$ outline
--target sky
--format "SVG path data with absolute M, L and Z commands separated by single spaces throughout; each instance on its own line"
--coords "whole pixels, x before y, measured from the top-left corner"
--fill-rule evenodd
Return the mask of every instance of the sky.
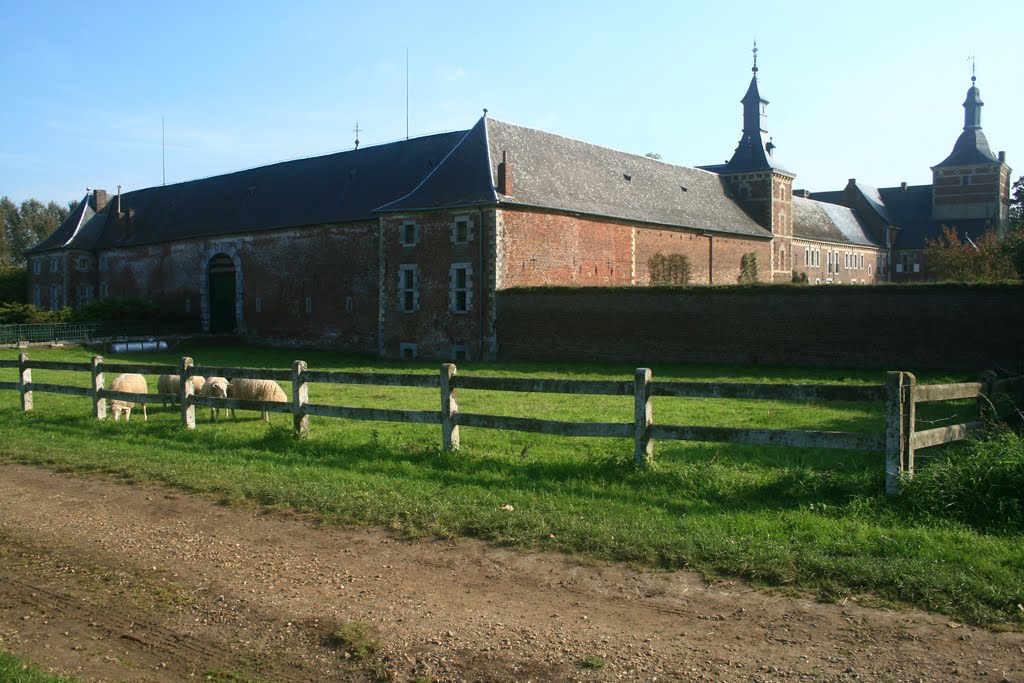
M 487 108 L 493 118 L 632 153 L 657 153 L 668 163 L 690 166 L 722 163 L 732 155 L 742 131 L 741 99 L 751 81 L 752 45 L 757 40 L 760 92 L 768 101 L 767 126 L 782 164 L 797 175 L 794 187 L 817 191 L 841 189 L 850 177 L 877 187 L 931 183 L 930 167 L 946 158 L 963 126 L 963 106 L 974 63 L 983 102 L 982 125 L 994 153 L 1004 149 L 1015 178 L 1024 174 L 1024 90 L 1020 82 L 1020 0 L 807 2 L 573 1 L 461 2 L 313 2 L 119 2 L 94 3 L 0 0 L 5 29 L 0 51 L 0 197 L 65 202 L 81 198 L 89 187 L 125 191 L 351 149 L 357 136 L 364 146 L 471 127 Z

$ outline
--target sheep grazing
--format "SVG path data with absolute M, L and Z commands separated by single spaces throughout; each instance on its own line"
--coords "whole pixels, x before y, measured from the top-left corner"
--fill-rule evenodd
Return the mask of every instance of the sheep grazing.
M 223 377 L 208 377 L 200 390 L 200 395 L 204 397 L 221 398 L 228 398 L 228 380 Z M 219 409 L 211 407 L 210 412 L 211 420 L 217 421 L 219 414 Z
M 288 399 L 283 389 L 274 380 L 236 378 L 228 385 L 228 396 L 234 399 L 273 402 L 287 402 Z M 262 420 L 269 423 L 269 412 L 261 411 Z M 233 408 L 231 412 L 233 418 L 237 419 Z
M 111 383 L 109 391 L 125 392 L 129 393 L 144 394 L 148 393 L 148 386 L 145 378 L 141 374 L 128 373 L 118 375 Z M 118 399 L 110 399 L 109 404 L 115 421 L 118 421 L 122 413 L 124 413 L 126 422 L 130 419 L 131 409 L 135 406 L 135 402 Z M 146 410 L 146 405 L 143 401 L 142 405 L 144 420 L 148 421 L 148 416 Z
M 172 407 L 178 404 L 177 398 L 180 391 L 180 376 L 176 375 L 160 375 L 158 379 L 157 393 L 162 394 L 169 394 L 174 396 L 170 403 Z M 190 380 L 193 386 L 193 394 L 200 394 L 202 388 L 206 381 L 202 376 L 192 376 Z M 162 404 L 166 407 L 168 404 L 165 402 Z

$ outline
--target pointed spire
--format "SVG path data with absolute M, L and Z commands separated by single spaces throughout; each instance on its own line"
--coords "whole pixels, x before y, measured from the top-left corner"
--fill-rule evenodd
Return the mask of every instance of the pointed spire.
M 743 108 L 743 130 L 740 142 L 727 166 L 727 172 L 774 169 L 785 170 L 773 158 L 773 153 L 776 147 L 768 138 L 766 124 L 766 108 L 769 103 L 759 92 L 757 57 L 758 47 L 755 39 L 752 51 L 753 58 L 752 75 L 749 87 L 741 101 Z
M 984 104 L 980 96 L 980 91 L 977 86 L 974 61 L 972 56 L 972 71 L 971 84 L 964 102 L 964 124 L 963 131 L 958 138 L 951 154 L 934 168 L 982 163 L 997 162 L 998 158 L 992 153 L 981 125 L 981 108 Z

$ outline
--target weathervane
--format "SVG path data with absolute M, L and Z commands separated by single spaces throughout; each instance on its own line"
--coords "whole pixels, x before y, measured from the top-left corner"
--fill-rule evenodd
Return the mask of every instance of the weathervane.
M 359 136 L 360 130 L 359 125 L 357 120 L 356 125 L 356 127 L 353 132 L 356 134 L 355 145 L 355 149 L 358 149 L 360 143 Z
M 972 55 L 968 58 L 971 62 L 971 69 L 972 75 L 971 79 L 972 81 L 972 86 L 976 81 L 976 61 L 975 56 L 972 50 Z
M 756 42 L 756 37 L 753 44 L 753 66 L 752 71 L 755 75 L 758 71 L 757 62 L 757 54 L 758 50 Z

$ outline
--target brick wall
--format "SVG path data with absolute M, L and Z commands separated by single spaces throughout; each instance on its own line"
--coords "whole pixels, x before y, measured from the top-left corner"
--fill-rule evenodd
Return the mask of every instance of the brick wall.
M 235 261 L 240 286 L 236 287 L 236 314 L 239 328 L 249 335 L 281 343 L 315 344 L 347 351 L 370 353 L 376 351 L 378 263 L 376 222 L 351 225 L 340 225 L 143 246 L 102 252 L 106 268 L 98 273 L 98 290 L 116 298 L 139 298 L 167 306 L 176 318 L 199 330 L 208 327 L 207 294 L 207 267 L 212 257 L 223 253 Z
M 884 369 L 951 368 L 1016 368 L 1024 356 L 1024 299 L 1018 286 L 971 287 L 934 285 L 914 287 L 822 288 L 818 287 L 653 289 L 520 289 L 498 293 L 498 355 L 505 359 L 592 359 L 626 361 L 642 365 L 670 362 L 754 363 L 777 365 L 864 367 Z

